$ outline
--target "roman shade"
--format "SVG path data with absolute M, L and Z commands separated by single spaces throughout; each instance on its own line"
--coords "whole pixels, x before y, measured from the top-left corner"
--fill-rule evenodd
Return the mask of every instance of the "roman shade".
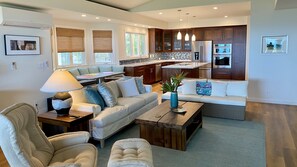
M 112 51 L 112 31 L 110 30 L 93 30 L 93 43 L 94 53 L 111 53 Z
M 57 50 L 59 53 L 64 52 L 84 52 L 84 30 L 78 29 L 60 28 L 57 27 L 56 29 L 57 41 Z

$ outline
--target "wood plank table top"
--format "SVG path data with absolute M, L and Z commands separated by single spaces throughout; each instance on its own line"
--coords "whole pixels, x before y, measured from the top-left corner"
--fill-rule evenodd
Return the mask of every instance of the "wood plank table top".
M 190 120 L 194 117 L 197 112 L 203 105 L 203 103 L 189 102 L 183 102 L 179 101 L 179 107 L 181 107 L 185 109 L 186 113 L 182 114 L 172 112 L 170 106 L 170 102 L 171 101 L 167 100 L 156 107 L 143 114 L 136 119 L 136 122 L 142 124 L 157 125 L 163 127 L 178 129 L 182 129 L 189 125 L 191 122 Z

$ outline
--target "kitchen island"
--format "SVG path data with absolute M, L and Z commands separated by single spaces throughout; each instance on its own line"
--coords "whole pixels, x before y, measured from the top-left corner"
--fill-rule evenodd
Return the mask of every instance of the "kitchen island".
M 179 63 L 166 66 L 163 66 L 162 69 L 162 81 L 164 82 L 169 81 L 170 77 L 180 73 L 182 72 L 187 73 L 186 77 L 189 78 L 199 78 L 199 67 L 209 64 L 208 62 L 188 62 L 184 63 Z

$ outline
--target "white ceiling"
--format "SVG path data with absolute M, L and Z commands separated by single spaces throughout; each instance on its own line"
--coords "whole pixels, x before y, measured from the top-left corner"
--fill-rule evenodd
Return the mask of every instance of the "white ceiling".
M 150 1 L 153 1 L 151 0 L 87 0 L 89 1 L 96 2 L 100 4 L 105 4 L 110 6 L 114 6 L 114 7 L 126 10 L 129 10 L 136 7 L 144 4 Z

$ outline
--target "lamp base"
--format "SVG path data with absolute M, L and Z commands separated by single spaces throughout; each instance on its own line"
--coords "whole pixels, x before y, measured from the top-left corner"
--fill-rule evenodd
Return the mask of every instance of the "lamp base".
M 62 108 L 64 109 L 54 110 L 56 111 L 58 116 L 62 116 L 69 115 L 70 108 Z

